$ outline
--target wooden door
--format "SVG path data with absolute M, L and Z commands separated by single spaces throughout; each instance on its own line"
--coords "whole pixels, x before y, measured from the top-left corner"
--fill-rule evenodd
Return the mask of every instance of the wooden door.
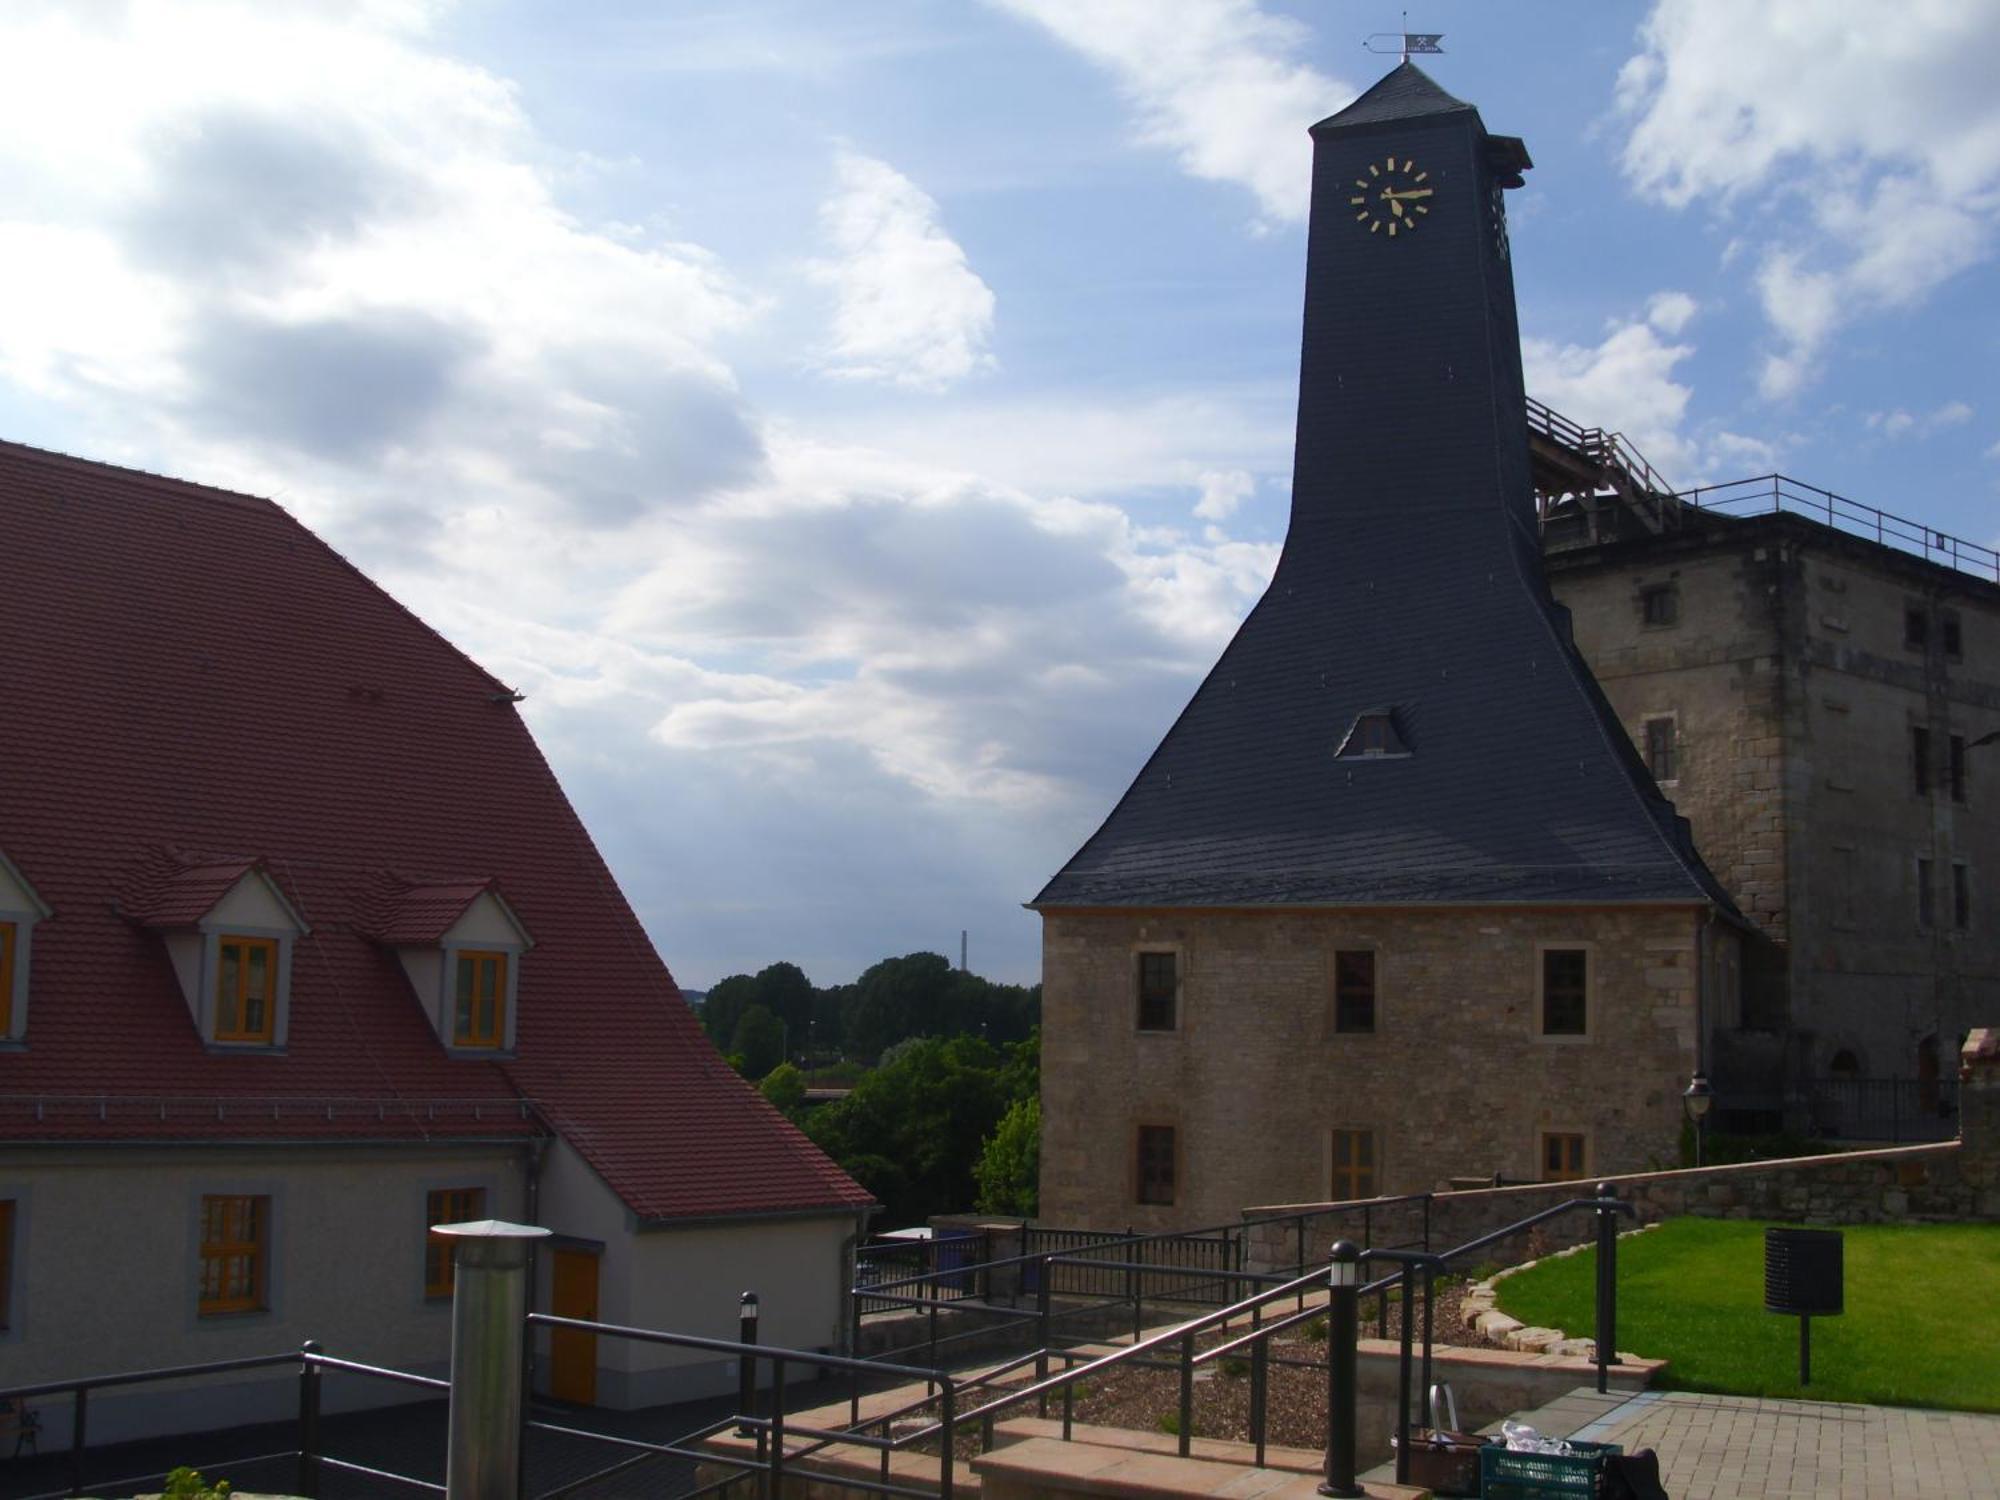
M 566 1329 L 552 1329 L 550 1341 L 550 1394 L 557 1399 L 583 1404 L 595 1404 L 597 1335 Z M 589 1321 L 598 1320 L 598 1255 L 556 1248 L 552 1253 L 552 1315 Z

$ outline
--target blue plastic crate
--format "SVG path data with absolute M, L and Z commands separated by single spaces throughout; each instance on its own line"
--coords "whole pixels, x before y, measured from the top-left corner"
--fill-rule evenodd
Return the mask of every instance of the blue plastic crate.
M 1481 1500 L 1581 1500 L 1589 1500 L 1597 1495 L 1605 1457 L 1623 1453 L 1621 1445 L 1570 1441 L 1570 1454 L 1551 1454 L 1510 1450 L 1498 1444 L 1481 1449 Z

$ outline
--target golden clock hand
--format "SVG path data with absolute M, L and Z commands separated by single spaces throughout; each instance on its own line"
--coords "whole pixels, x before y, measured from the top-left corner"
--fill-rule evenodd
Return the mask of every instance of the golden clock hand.
M 1431 196 L 1434 190 L 1426 188 L 1398 192 L 1385 189 L 1381 196 L 1385 199 L 1392 200 L 1413 199 Z

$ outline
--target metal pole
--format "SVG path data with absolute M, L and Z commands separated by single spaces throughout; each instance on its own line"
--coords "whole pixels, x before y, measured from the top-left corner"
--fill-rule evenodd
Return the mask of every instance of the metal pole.
M 299 1450 L 296 1482 L 300 1496 L 313 1500 L 319 1495 L 319 1427 L 322 1372 L 314 1357 L 323 1352 L 322 1345 L 315 1340 L 302 1343 L 299 1383 Z
M 1036 1379 L 1038 1385 L 1047 1380 L 1049 1372 L 1048 1360 L 1051 1341 L 1051 1257 L 1045 1255 L 1040 1259 L 1037 1294 L 1038 1340 L 1039 1345 L 1036 1356 Z M 1048 1397 L 1045 1389 L 1037 1396 L 1038 1416 L 1045 1419 L 1048 1415 Z
M 87 1387 L 79 1387 L 74 1394 L 72 1439 L 69 1460 L 71 1479 L 71 1495 L 79 1496 L 83 1493 L 82 1460 L 86 1444 L 88 1397 L 89 1391 Z
M 1256 1340 L 1252 1347 L 1251 1390 L 1251 1434 L 1255 1449 L 1255 1463 L 1258 1468 L 1265 1467 L 1267 1441 L 1266 1436 L 1268 1389 L 1268 1362 L 1269 1338 Z
M 1191 1451 L 1195 1335 L 1191 1332 L 1182 1336 L 1181 1347 L 1178 1423 L 1178 1450 L 1181 1457 L 1188 1457 Z
M 1423 1393 L 1423 1426 L 1438 1427 L 1436 1414 L 1431 1407 L 1429 1394 L 1433 1383 L 1433 1354 L 1434 1306 L 1433 1267 L 1426 1265 L 1423 1269 L 1423 1350 L 1420 1388 Z
M 1810 1384 L 1810 1315 L 1800 1315 L 1799 1382 L 1802 1388 Z
M 749 1438 L 757 1434 L 753 1421 L 755 1402 L 755 1355 L 746 1351 L 739 1356 L 739 1424 L 736 1430 L 739 1437 Z M 755 1291 L 744 1291 L 739 1298 L 739 1344 L 754 1346 L 758 1343 L 759 1299 Z
M 432 1227 L 452 1242 L 455 1258 L 446 1488 L 447 1500 L 518 1500 L 520 1489 L 520 1447 L 523 1394 L 522 1381 L 528 1270 L 534 1242 L 551 1234 L 546 1228 L 488 1220 Z
M 1333 1245 L 1330 1257 L 1327 1358 L 1328 1362 L 1328 1437 L 1325 1480 L 1318 1493 L 1341 1500 L 1351 1500 L 1364 1494 L 1356 1482 L 1356 1435 L 1358 1300 L 1361 1261 L 1359 1249 L 1350 1241 L 1342 1240 Z
M 785 1380 L 786 1372 L 784 1359 L 773 1357 L 773 1391 L 771 1405 L 769 1461 L 765 1474 L 769 1500 L 779 1500 L 783 1493 L 783 1475 L 785 1456 L 785 1432 L 786 1410 Z
M 1618 1362 L 1615 1351 L 1616 1327 L 1616 1211 L 1608 1206 L 1597 1209 L 1596 1359 L 1598 1393 L 1608 1391 L 1608 1366 Z M 1615 1189 L 1611 1183 L 1599 1183 L 1596 1190 L 1599 1200 L 1615 1199 Z
M 1413 1298 L 1413 1265 L 1406 1260 L 1401 1267 L 1401 1303 L 1396 1473 L 1398 1484 L 1408 1484 L 1412 1394 L 1412 1344 L 1414 1313 Z

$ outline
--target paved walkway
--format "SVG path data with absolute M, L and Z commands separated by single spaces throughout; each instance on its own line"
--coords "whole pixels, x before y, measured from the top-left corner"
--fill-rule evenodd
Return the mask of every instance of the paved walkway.
M 1586 1388 L 1520 1418 L 1546 1434 L 1655 1449 L 1661 1459 L 1664 1487 L 1675 1500 L 1874 1500 L 1878 1498 L 2000 1496 L 2000 1415 L 1664 1392 L 1601 1396 Z

